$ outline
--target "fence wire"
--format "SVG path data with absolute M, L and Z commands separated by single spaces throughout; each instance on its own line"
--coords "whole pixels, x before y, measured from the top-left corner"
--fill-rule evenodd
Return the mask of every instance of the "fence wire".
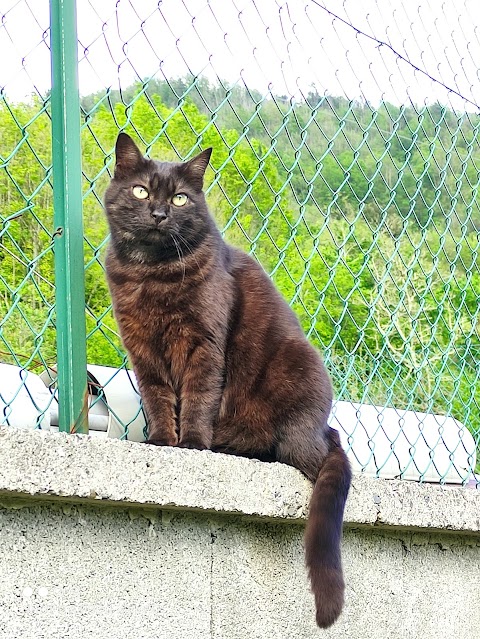
M 112 170 L 114 141 L 120 129 L 132 134 L 150 157 L 183 161 L 207 146 L 215 148 L 207 178 L 209 203 L 226 238 L 258 259 L 297 313 L 310 340 L 323 351 L 339 399 L 354 405 L 347 440 L 360 468 L 380 471 L 393 462 L 392 476 L 404 477 L 416 464 L 415 451 L 426 446 L 427 466 L 434 468 L 443 451 L 457 481 L 469 481 L 475 464 L 468 432 L 480 446 L 480 316 L 479 103 L 476 61 L 480 53 L 477 13 L 473 0 L 447 1 L 437 8 L 422 0 L 397 2 L 236 1 L 89 1 L 78 3 L 79 65 L 82 113 L 87 348 L 94 419 L 104 417 L 115 436 L 128 437 L 144 428 L 140 406 L 110 306 L 103 265 L 107 228 L 101 201 Z M 0 360 L 43 376 L 44 382 L 54 390 L 56 362 L 52 236 L 51 145 L 49 111 L 49 61 L 48 2 L 19 1 L 6 3 L 0 28 L 0 52 L 15 63 L 2 72 L 0 103 L 0 195 L 2 199 Z M 8 422 L 14 399 L 26 386 L 23 372 L 15 393 L 5 400 L 4 421 Z M 377 406 L 368 424 L 360 405 Z M 416 412 L 414 433 L 407 428 L 408 411 Z M 423 466 L 412 473 L 425 481 L 430 475 Z M 111 399 L 130 396 L 130 408 Z M 364 441 L 365 455 L 355 450 L 355 440 Z M 392 429 L 390 408 L 395 408 L 397 426 Z M 379 440 L 384 440 L 388 452 L 380 455 Z M 36 423 L 53 405 L 49 399 Z

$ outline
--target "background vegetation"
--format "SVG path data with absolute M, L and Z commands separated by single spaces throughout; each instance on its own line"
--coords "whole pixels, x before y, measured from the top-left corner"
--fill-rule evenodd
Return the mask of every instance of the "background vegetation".
M 451 415 L 466 423 L 473 433 L 480 433 L 479 387 L 480 353 L 479 307 L 480 291 L 479 250 L 479 116 L 449 111 L 439 105 L 420 108 L 362 104 L 312 93 L 298 104 L 279 96 L 264 96 L 239 87 L 213 86 L 200 77 L 135 85 L 121 93 L 109 92 L 83 98 L 83 149 L 88 361 L 118 367 L 126 362 L 111 313 L 102 260 L 108 230 L 101 204 L 112 164 L 112 151 L 119 127 L 133 135 L 152 157 L 167 160 L 186 159 L 208 145 L 214 148 L 208 179 L 208 203 L 227 239 L 251 252 L 261 263 L 298 314 L 310 339 L 324 352 L 339 398 Z M 50 118 L 47 104 L 34 100 L 27 104 L 0 104 L 0 196 L 2 220 L 0 263 L 0 351 L 0 359 L 19 362 L 29 368 L 43 367 L 55 361 Z

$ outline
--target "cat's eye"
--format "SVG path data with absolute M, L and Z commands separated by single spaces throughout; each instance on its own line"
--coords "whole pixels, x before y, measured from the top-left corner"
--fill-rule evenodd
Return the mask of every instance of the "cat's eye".
M 143 187 L 138 185 L 133 187 L 133 195 L 138 199 L 147 199 L 149 196 L 149 192 Z
M 179 194 L 175 194 L 172 198 L 172 202 L 174 205 L 179 207 L 183 206 L 187 203 L 188 199 L 187 195 L 183 193 L 177 193 Z

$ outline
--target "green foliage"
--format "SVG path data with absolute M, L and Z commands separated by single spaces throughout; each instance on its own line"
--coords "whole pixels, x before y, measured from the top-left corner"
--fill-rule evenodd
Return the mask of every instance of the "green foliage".
M 209 83 L 203 78 L 185 78 L 172 81 L 139 83 L 122 91 L 84 97 L 82 143 L 83 152 L 88 358 L 89 362 L 120 367 L 125 358 L 112 314 L 102 263 L 108 231 L 101 202 L 112 168 L 114 144 L 119 128 L 133 135 L 150 156 L 169 161 L 188 158 L 209 145 L 215 149 L 207 176 L 207 192 L 211 209 L 229 241 L 252 253 L 263 265 L 297 313 L 309 338 L 324 352 L 338 396 L 350 400 L 452 414 L 480 435 L 479 377 L 480 361 L 479 306 L 480 293 L 479 244 L 480 215 L 478 194 L 479 176 L 475 156 L 480 128 L 480 117 L 450 112 L 439 105 L 420 109 L 381 104 L 377 107 L 311 93 L 303 103 Z M 1 245 L 0 346 L 3 360 L 41 367 L 55 362 L 50 121 L 45 103 L 11 105 L 0 103 L 0 156 Z

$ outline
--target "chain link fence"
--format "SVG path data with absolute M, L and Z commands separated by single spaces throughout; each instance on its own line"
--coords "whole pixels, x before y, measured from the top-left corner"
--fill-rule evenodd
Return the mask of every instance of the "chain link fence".
M 209 204 L 226 238 L 258 259 L 299 316 L 310 340 L 322 350 L 340 401 L 336 414 L 358 467 L 393 476 L 429 479 L 443 480 L 450 471 L 459 482 L 472 481 L 480 435 L 480 232 L 479 185 L 480 176 L 478 72 L 475 63 L 480 53 L 474 1 L 448 1 L 433 9 L 428 2 L 344 2 L 224 0 L 174 2 L 90 0 L 78 4 L 78 67 L 81 97 L 85 295 L 91 426 L 96 421 L 113 436 L 142 438 L 145 422 L 112 313 L 102 265 L 108 232 L 101 201 L 113 167 L 113 148 L 119 129 L 130 133 L 149 156 L 166 160 L 185 160 L 209 145 L 214 149 L 207 177 Z M 0 114 L 1 280 L 0 360 L 18 370 L 10 395 L 0 392 L 4 423 L 11 423 L 14 400 L 27 390 L 26 371 L 40 375 L 49 393 L 36 403 L 35 426 L 55 422 L 57 359 L 55 322 L 50 87 L 49 2 L 5 1 L 0 29 L 0 55 L 13 63 L 1 72 Z M 425 448 L 427 461 L 419 466 L 415 454 Z M 354 446 L 363 441 L 364 454 Z

